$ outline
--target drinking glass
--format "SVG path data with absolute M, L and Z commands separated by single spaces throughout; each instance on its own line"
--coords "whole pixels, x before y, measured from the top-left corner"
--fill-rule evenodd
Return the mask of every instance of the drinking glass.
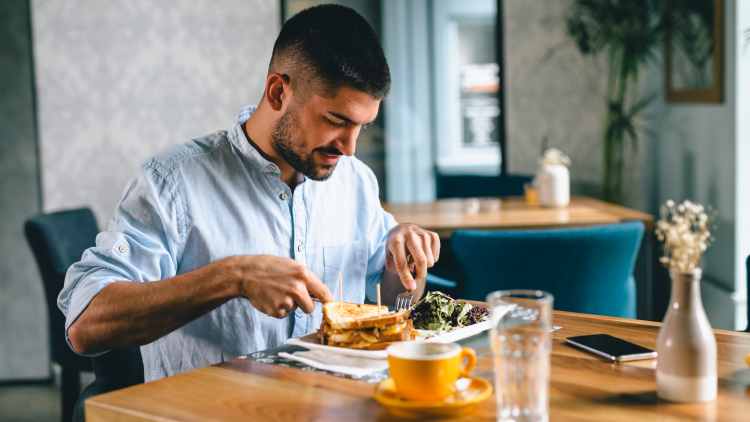
M 552 321 L 553 297 L 550 293 L 536 290 L 505 290 L 491 293 L 486 297 L 491 309 L 492 326 L 491 337 L 494 356 L 495 382 L 499 422 L 546 422 L 549 418 L 549 387 L 551 340 L 550 330 Z

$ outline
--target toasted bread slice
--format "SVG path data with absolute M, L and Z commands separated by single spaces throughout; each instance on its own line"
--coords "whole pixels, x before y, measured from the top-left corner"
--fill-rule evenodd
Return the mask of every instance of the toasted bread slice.
M 399 323 L 409 319 L 410 314 L 410 310 L 403 310 L 394 313 L 382 315 L 379 319 L 377 316 L 350 321 L 344 321 L 337 323 L 330 323 L 331 329 L 359 329 L 388 326 Z
M 329 302 L 323 305 L 323 313 L 326 321 L 333 326 L 336 325 L 368 318 L 378 317 L 378 309 L 377 305 L 360 304 L 344 302 Z M 387 306 L 381 306 L 381 315 L 386 315 L 388 312 Z
M 410 317 L 410 311 L 406 310 L 400 311 L 392 314 L 388 314 L 387 307 L 381 305 L 381 317 L 377 317 L 377 306 L 360 304 L 344 303 L 342 307 L 339 307 L 339 302 L 329 302 L 324 305 L 323 310 L 325 321 L 335 330 L 368 328 L 375 327 L 381 327 L 402 322 Z

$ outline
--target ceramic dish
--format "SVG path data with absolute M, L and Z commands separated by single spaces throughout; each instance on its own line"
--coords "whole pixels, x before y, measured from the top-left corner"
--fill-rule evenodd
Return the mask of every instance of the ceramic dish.
M 343 355 L 376 359 L 387 359 L 388 356 L 386 350 L 363 350 L 323 345 L 319 343 L 316 333 L 312 333 L 305 336 L 294 338 L 287 340 L 286 344 L 299 346 L 314 350 L 320 350 Z M 491 321 L 487 320 L 479 323 L 437 335 L 433 337 L 425 339 L 420 338 L 414 341 L 422 341 L 440 343 L 452 343 L 475 335 L 490 329 L 491 325 Z
M 454 395 L 437 402 L 419 402 L 406 400 L 400 397 L 392 378 L 380 382 L 374 391 L 374 399 L 385 406 L 394 414 L 398 416 L 413 418 L 436 417 L 452 417 L 465 415 L 474 411 L 478 404 L 490 396 L 493 390 L 491 384 L 479 377 L 460 378 L 456 383 L 458 393 Z

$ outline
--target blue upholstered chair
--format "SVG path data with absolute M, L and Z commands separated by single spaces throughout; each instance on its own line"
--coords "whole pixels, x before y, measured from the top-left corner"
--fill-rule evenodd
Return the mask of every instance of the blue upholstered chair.
M 552 293 L 555 299 L 554 308 L 559 310 L 618 317 L 635 318 L 636 308 L 636 294 L 633 273 L 636 258 L 644 232 L 644 225 L 640 222 L 628 222 L 619 224 L 568 229 L 522 231 L 455 231 L 452 236 L 453 250 L 458 262 L 463 299 L 484 300 L 491 291 L 510 289 L 539 289 Z
M 460 295 L 457 282 L 452 280 L 446 279 L 435 275 L 428 272 L 426 279 L 426 288 L 425 292 L 434 291 L 440 291 L 445 293 L 452 297 L 457 297 Z
M 524 184 L 532 180 L 532 176 L 503 174 L 498 176 L 461 175 L 438 174 L 436 176 L 436 199 L 457 198 L 518 196 L 524 195 Z M 450 239 L 441 239 L 441 254 L 440 258 L 433 268 L 429 269 L 429 275 L 427 281 L 427 290 L 440 290 L 452 296 L 461 293 L 456 287 L 455 281 L 458 277 L 457 268 L 453 254 Z
M 57 298 L 64 284 L 65 276 L 69 267 L 80 260 L 84 251 L 95 244 L 98 229 L 94 215 L 90 209 L 85 208 L 35 216 L 26 221 L 24 231 L 37 262 L 42 277 L 49 314 L 49 325 L 52 360 L 62 367 L 62 383 L 61 387 L 62 403 L 62 422 L 83 421 L 83 400 L 88 397 L 117 389 L 144 382 L 144 371 L 139 348 L 112 351 L 95 358 L 84 357 L 73 352 L 66 342 L 64 331 L 65 318 L 57 305 Z M 80 394 L 80 372 L 93 370 L 97 379 Z

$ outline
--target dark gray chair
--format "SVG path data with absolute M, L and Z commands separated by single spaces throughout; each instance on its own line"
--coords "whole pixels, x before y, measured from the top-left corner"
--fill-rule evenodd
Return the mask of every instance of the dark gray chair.
M 140 348 L 136 347 L 122 350 L 113 350 L 91 359 L 96 378 L 81 394 L 75 406 L 73 417 L 73 422 L 85 422 L 84 402 L 88 398 L 135 385 L 144 383 L 144 370 Z
M 97 379 L 84 392 L 82 399 L 105 392 L 143 382 L 143 366 L 139 348 L 114 351 L 93 359 L 81 356 L 73 352 L 66 342 L 64 332 L 65 318 L 57 305 L 57 298 L 63 286 L 66 273 L 69 267 L 80 260 L 83 253 L 87 248 L 94 246 L 98 230 L 95 218 L 91 210 L 86 208 L 35 216 L 27 220 L 24 228 L 26 237 L 34 254 L 42 277 L 49 314 L 49 327 L 52 360 L 60 365 L 62 369 L 61 399 L 62 403 L 62 421 L 83 420 L 82 401 L 76 406 L 80 393 L 80 372 L 94 370 Z
M 519 196 L 524 195 L 524 184 L 532 181 L 533 176 L 527 175 L 514 175 L 506 174 L 494 176 L 462 175 L 436 174 L 436 199 L 453 198 L 492 197 Z

